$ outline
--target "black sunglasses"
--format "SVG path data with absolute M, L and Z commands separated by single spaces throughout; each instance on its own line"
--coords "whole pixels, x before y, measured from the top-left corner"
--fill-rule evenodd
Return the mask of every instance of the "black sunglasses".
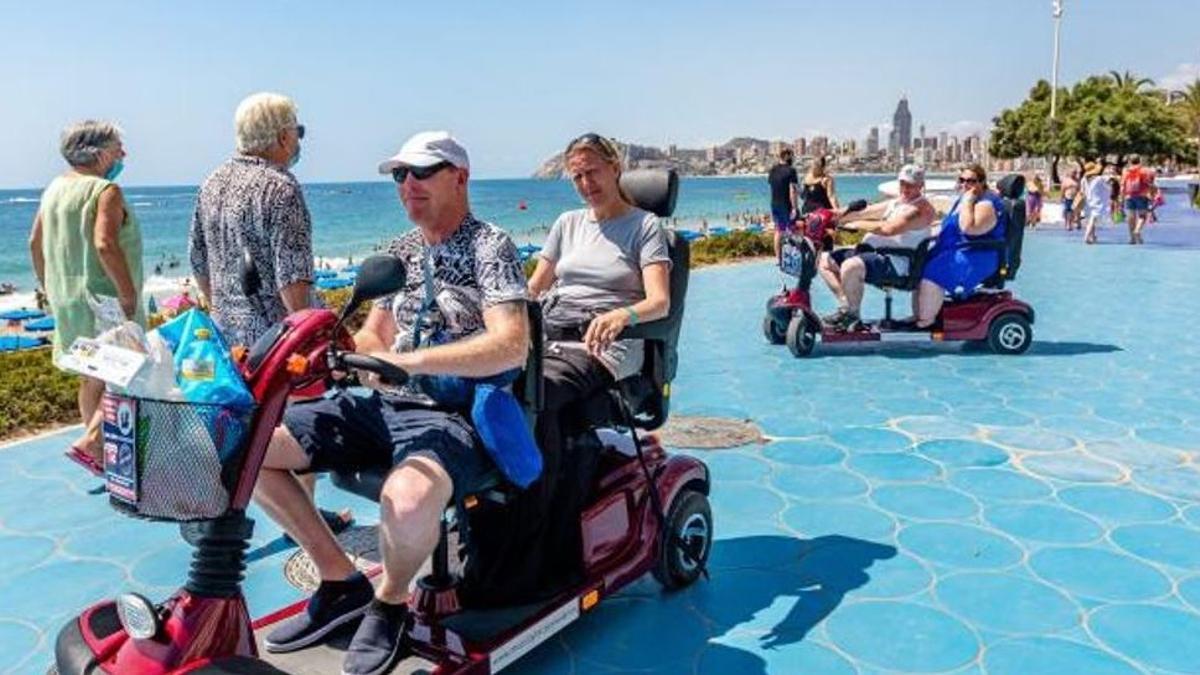
M 408 166 L 398 166 L 392 170 L 392 177 L 397 184 L 402 184 L 410 174 L 417 180 L 423 181 L 431 177 L 444 169 L 451 167 L 453 164 L 447 161 L 443 161 L 426 167 Z
M 305 136 L 305 127 L 302 123 L 296 126 L 296 130 L 298 139 L 303 139 Z
M 960 184 L 976 184 L 980 181 L 978 179 L 973 177 L 969 178 L 960 177 L 956 180 Z
M 590 132 L 582 135 L 577 138 L 570 143 L 567 148 L 567 155 L 579 146 L 584 146 L 596 148 L 600 150 L 601 154 L 611 158 L 615 158 L 619 157 L 619 153 L 615 145 L 608 139 L 594 132 Z

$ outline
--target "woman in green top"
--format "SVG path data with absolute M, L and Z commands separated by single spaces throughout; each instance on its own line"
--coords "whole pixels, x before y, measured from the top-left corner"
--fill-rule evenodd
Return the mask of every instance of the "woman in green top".
M 62 133 L 60 149 L 70 168 L 51 182 L 42 195 L 29 242 L 34 269 L 50 303 L 56 326 L 53 344 L 55 363 L 78 337 L 94 337 L 99 332 L 92 304 L 104 296 L 116 298 L 126 319 L 145 324 L 142 296 L 142 244 L 140 228 L 114 180 L 123 168 L 124 151 L 118 127 L 110 123 L 90 120 L 71 125 Z M 102 466 L 102 443 L 99 410 L 104 384 L 97 379 L 82 377 L 77 404 L 85 427 L 82 438 L 70 447 L 69 456 L 98 474 Z

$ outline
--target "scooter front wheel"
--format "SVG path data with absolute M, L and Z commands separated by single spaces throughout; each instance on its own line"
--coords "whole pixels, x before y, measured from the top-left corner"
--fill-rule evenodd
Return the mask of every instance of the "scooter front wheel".
M 1026 317 L 1013 311 L 1001 315 L 993 320 L 989 327 L 987 342 L 989 348 L 996 354 L 1013 355 L 1022 354 L 1031 346 L 1033 338 L 1031 325 Z
M 791 319 L 788 326 L 785 339 L 787 345 L 792 354 L 797 358 L 809 356 L 815 347 L 816 341 L 816 332 L 804 315 L 797 315 Z
M 786 339 L 786 327 L 782 326 L 769 315 L 764 317 L 762 325 L 764 336 L 768 343 L 775 345 L 783 345 Z

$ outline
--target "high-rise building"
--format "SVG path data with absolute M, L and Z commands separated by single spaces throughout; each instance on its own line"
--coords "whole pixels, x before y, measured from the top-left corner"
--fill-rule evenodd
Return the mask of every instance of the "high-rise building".
M 823 156 L 828 154 L 829 146 L 828 138 L 823 136 L 817 136 L 812 139 L 809 150 L 811 155 L 815 157 Z
M 867 155 L 872 156 L 876 155 L 879 151 L 879 128 L 876 126 L 870 128 L 866 143 L 866 151 Z
M 901 152 L 906 152 L 912 148 L 912 117 L 906 96 L 902 95 L 893 116 L 893 128 L 896 133 L 896 141 Z
M 807 154 L 807 143 L 805 137 L 797 137 L 793 144 L 794 151 L 796 156 L 799 157 L 803 156 Z

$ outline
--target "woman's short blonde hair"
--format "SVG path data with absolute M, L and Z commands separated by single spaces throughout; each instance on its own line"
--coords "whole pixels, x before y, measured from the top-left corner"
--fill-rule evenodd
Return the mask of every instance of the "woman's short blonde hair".
M 297 109 L 295 103 L 288 97 L 276 93 L 262 92 L 247 97 L 239 105 L 235 113 L 236 151 L 246 154 L 263 152 L 276 143 L 280 132 L 297 126 Z
M 91 166 L 98 161 L 103 150 L 121 141 L 121 129 L 113 123 L 95 120 L 84 120 L 72 124 L 64 129 L 60 137 L 60 152 L 69 165 L 74 167 Z

